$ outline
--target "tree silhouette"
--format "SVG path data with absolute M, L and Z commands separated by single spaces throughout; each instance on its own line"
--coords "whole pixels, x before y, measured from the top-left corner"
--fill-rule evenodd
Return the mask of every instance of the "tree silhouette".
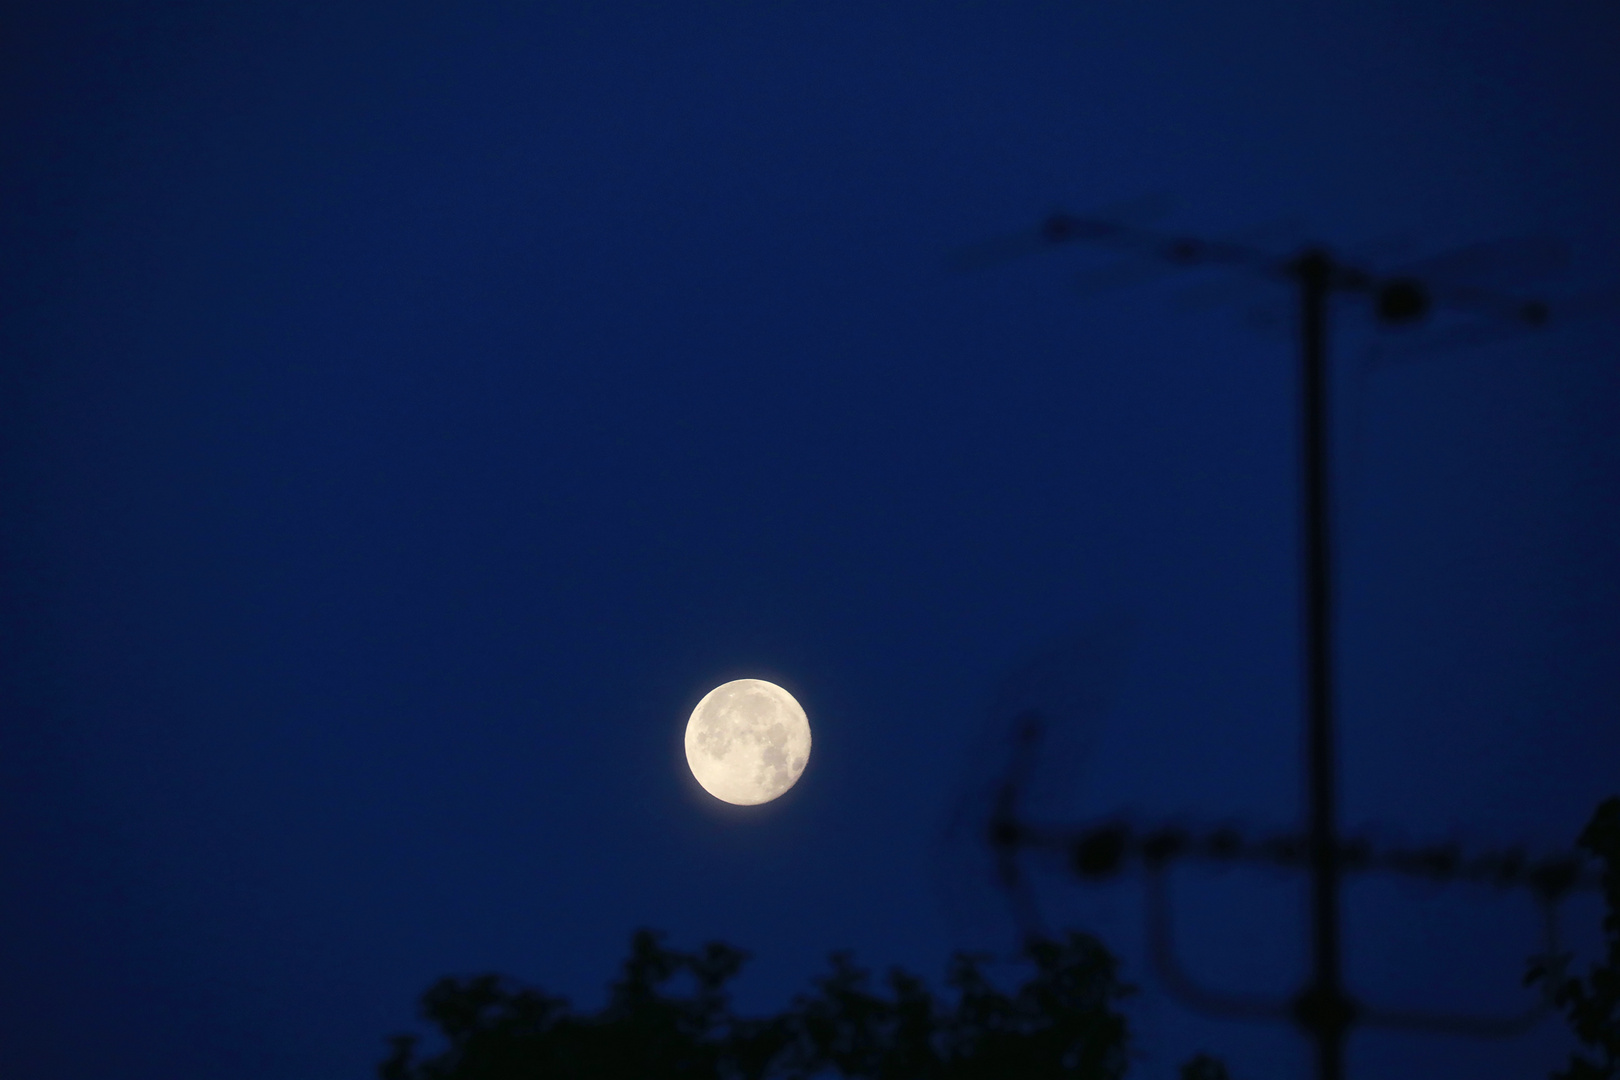
M 630 954 L 604 1008 L 595 1014 L 575 1013 L 564 999 L 515 985 L 498 975 L 441 979 L 422 998 L 422 1016 L 437 1028 L 448 1046 L 436 1055 L 419 1058 L 416 1036 L 395 1036 L 391 1055 L 378 1068 L 380 1080 L 546 1080 L 552 1078 L 663 1080 L 792 1080 L 831 1073 L 868 1080 L 989 1080 L 1015 1076 L 1032 1080 L 1116 1080 L 1127 1071 L 1127 1023 L 1115 1005 L 1132 990 L 1118 979 L 1117 962 L 1095 938 L 1080 934 L 1030 944 L 1025 953 L 1031 975 L 1011 993 L 996 987 L 976 957 L 958 953 L 949 967 L 949 998 L 940 999 L 917 977 L 894 968 L 879 989 L 847 952 L 832 955 L 832 969 L 779 1015 L 742 1019 L 732 1011 L 726 985 L 747 958 L 742 951 L 715 942 L 692 954 L 664 947 L 657 934 L 642 929 L 633 936 Z M 1194 1080 L 1216 1080 L 1226 1073 L 1184 1070 Z
M 1601 803 L 1579 837 L 1579 844 L 1602 862 L 1606 913 L 1602 924 L 1607 946 L 1603 960 L 1593 966 L 1586 979 L 1562 976 L 1562 968 L 1569 956 L 1532 960 L 1524 980 L 1527 985 L 1546 982 L 1556 1005 L 1564 1011 L 1575 1034 L 1591 1056 L 1572 1055 L 1567 1069 L 1552 1074 L 1552 1080 L 1620 1080 L 1620 797 L 1612 797 Z
M 1229 1074 L 1223 1062 L 1202 1052 L 1184 1064 L 1180 1071 L 1180 1080 L 1229 1080 Z
M 1129 1029 L 1116 1005 L 1134 990 L 1120 980 L 1117 961 L 1096 938 L 1080 933 L 1029 943 L 1023 956 L 1030 974 L 1015 990 L 1003 991 L 987 975 L 982 958 L 956 953 L 948 967 L 946 997 L 937 997 L 922 980 L 897 968 L 890 971 L 879 988 L 849 953 L 833 953 L 830 970 L 777 1015 L 745 1019 L 732 1011 L 728 987 L 748 955 L 720 942 L 689 953 L 665 947 L 656 932 L 640 930 L 604 1007 L 596 1013 L 577 1013 L 566 1000 L 494 975 L 441 979 L 424 994 L 420 1011 L 446 1044 L 437 1054 L 423 1055 L 417 1035 L 394 1036 L 391 1054 L 377 1067 L 380 1080 L 802 1080 L 831 1075 L 868 1080 L 1117 1080 L 1128 1071 Z M 1568 956 L 1533 959 L 1524 983 L 1544 983 L 1583 1047 L 1551 1080 L 1620 1080 L 1620 796 L 1599 804 L 1578 843 L 1603 863 L 1605 953 L 1584 978 L 1563 975 Z M 1230 1080 L 1223 1062 L 1201 1053 L 1182 1065 L 1179 1080 Z
M 656 934 L 641 930 L 633 936 L 630 953 L 602 1011 L 591 1016 L 573 1013 L 565 999 L 514 985 L 498 975 L 441 979 L 423 996 L 422 1015 L 439 1030 L 449 1046 L 436 1056 L 415 1062 L 417 1039 L 409 1035 L 392 1038 L 394 1053 L 378 1068 L 381 1080 L 511 1080 L 548 1077 L 644 1078 L 648 1079 L 762 1077 L 790 1040 L 780 1018 L 744 1022 L 731 1014 L 725 985 L 740 969 L 746 954 L 716 942 L 693 954 L 663 948 Z M 690 988 L 684 995 L 670 992 L 683 981 Z

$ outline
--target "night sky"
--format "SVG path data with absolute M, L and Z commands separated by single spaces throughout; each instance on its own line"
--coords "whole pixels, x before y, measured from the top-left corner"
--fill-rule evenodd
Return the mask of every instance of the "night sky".
M 1075 285 L 1111 256 L 1069 248 L 965 274 L 951 252 L 1067 211 L 1127 214 L 1169 231 L 1254 237 L 1283 256 L 1314 240 L 1380 268 L 1503 237 L 1562 240 L 1569 266 L 1542 280 L 1528 258 L 1458 260 L 1473 283 L 1559 298 L 1620 284 L 1620 14 L 1607 2 L 1283 2 L 696 0 L 679 3 L 48 3 L 4 4 L 0 50 L 0 1075 L 37 1080 L 335 1080 L 368 1076 L 435 977 L 498 970 L 595 1007 L 638 925 L 749 949 L 741 1007 L 778 1009 L 840 948 L 938 978 L 953 947 L 1010 948 L 1012 920 L 947 835 L 951 810 L 985 781 L 1002 683 L 1034 656 L 1074 656 L 1040 777 L 1044 811 L 1294 828 L 1301 820 L 1296 382 L 1285 289 L 1203 270 L 1089 294 Z M 1343 821 L 1389 838 L 1564 848 L 1620 776 L 1620 319 L 1594 318 L 1440 350 L 1444 326 L 1383 338 L 1352 302 L 1334 309 Z M 1368 881 L 1347 896 L 1351 989 L 1388 1004 L 1512 1012 L 1538 924 L 1525 897 Z M 1049 918 L 1093 930 L 1123 954 L 1146 1079 L 1207 1048 L 1248 1079 L 1305 1075 L 1304 1042 L 1290 1028 L 1211 1022 L 1181 1009 L 1144 965 L 1137 883 L 1085 889 L 1049 875 L 1038 883 Z M 697 788 L 681 756 L 685 718 L 710 687 L 745 675 L 780 682 L 806 707 L 816 742 L 807 772 L 784 798 L 756 808 L 723 806 Z M 1300 883 L 1260 873 L 1187 871 L 1178 881 L 1187 964 L 1212 984 L 1286 994 L 1306 970 Z M 1561 1063 L 1569 1038 L 1557 1022 L 1502 1044 L 1358 1032 L 1351 1075 L 1539 1076 Z M 1568 907 L 1576 941 L 1596 940 L 1596 904 Z

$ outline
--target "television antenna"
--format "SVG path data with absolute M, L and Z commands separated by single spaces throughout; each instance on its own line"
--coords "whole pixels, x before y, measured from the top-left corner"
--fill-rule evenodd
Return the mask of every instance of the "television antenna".
M 1019 798 L 1044 726 L 1038 708 L 1012 719 L 1015 749 L 992 803 L 986 833 L 1000 879 L 1025 934 L 1041 933 L 1038 908 L 1017 860 L 1023 852 L 1058 853 L 1082 880 L 1106 879 L 1138 863 L 1147 874 L 1150 959 L 1171 993 L 1196 1010 L 1223 1017 L 1291 1020 L 1312 1039 L 1318 1080 L 1344 1080 L 1346 1037 L 1357 1024 L 1466 1035 L 1499 1036 L 1524 1032 L 1546 1014 L 1549 998 L 1519 1016 L 1450 1015 L 1381 1008 L 1355 1000 L 1344 986 L 1340 897 L 1342 881 L 1349 873 L 1384 872 L 1439 881 L 1471 881 L 1532 891 L 1543 911 L 1547 964 L 1557 962 L 1556 905 L 1571 889 L 1599 887 L 1600 881 L 1578 855 L 1562 854 L 1533 858 L 1519 849 L 1465 854 L 1452 844 L 1399 850 L 1340 833 L 1337 793 L 1329 440 L 1330 424 L 1329 319 L 1335 295 L 1368 300 L 1375 320 L 1384 327 L 1414 327 L 1443 312 L 1460 318 L 1471 332 L 1534 332 L 1563 320 L 1564 308 L 1542 298 L 1518 296 L 1445 280 L 1448 266 L 1485 254 L 1513 257 L 1513 244 L 1479 245 L 1383 275 L 1312 244 L 1285 258 L 1242 239 L 1208 239 L 1144 229 L 1112 215 L 1081 216 L 1051 213 L 1034 231 L 964 249 L 953 261 L 962 269 L 988 265 L 1032 251 L 1083 243 L 1123 252 L 1121 284 L 1199 267 L 1231 269 L 1287 285 L 1294 291 L 1298 333 L 1301 495 L 1306 827 L 1302 833 L 1254 838 L 1232 828 L 1201 830 L 1111 820 L 1083 826 L 1047 826 L 1023 818 Z M 1210 989 L 1190 977 L 1176 959 L 1170 928 L 1169 865 L 1183 859 L 1257 863 L 1303 871 L 1309 880 L 1310 976 L 1296 995 L 1279 1001 Z M 1562 254 L 1545 241 L 1520 242 L 1519 257 L 1555 261 Z M 1571 316 L 1593 307 L 1591 300 L 1570 304 Z

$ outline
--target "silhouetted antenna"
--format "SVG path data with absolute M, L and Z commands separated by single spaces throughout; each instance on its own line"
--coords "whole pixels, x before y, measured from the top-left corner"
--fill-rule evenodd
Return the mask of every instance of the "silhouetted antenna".
M 966 271 L 986 269 L 1056 248 L 1066 238 L 1054 236 L 1049 220 L 1033 227 L 965 246 L 952 253 L 947 260 L 952 269 Z M 1118 202 L 1099 208 L 1086 218 L 1091 228 L 1098 231 L 1115 230 L 1133 232 L 1168 212 L 1172 203 L 1167 196 L 1161 194 Z
M 986 837 L 1021 924 L 1040 933 L 1039 913 L 1017 862 L 1024 851 L 1058 851 L 1081 879 L 1106 878 L 1136 863 L 1147 875 L 1149 951 L 1169 990 L 1193 1007 L 1220 1016 L 1291 1019 L 1312 1037 L 1319 1080 L 1344 1080 L 1344 1044 L 1352 1025 L 1372 1024 L 1451 1034 L 1502 1035 L 1520 1032 L 1540 1018 L 1548 1002 L 1518 1017 L 1494 1017 L 1419 1013 L 1368 1006 L 1353 1000 L 1343 986 L 1340 916 L 1341 879 L 1346 873 L 1385 872 L 1444 881 L 1470 880 L 1532 891 L 1545 911 L 1548 963 L 1556 956 L 1555 904 L 1572 888 L 1596 884 L 1575 855 L 1531 859 L 1512 850 L 1471 856 L 1444 845 L 1415 849 L 1378 848 L 1366 839 L 1344 839 L 1338 830 L 1334 733 L 1333 618 L 1328 452 L 1330 393 L 1327 362 L 1329 304 L 1335 295 L 1365 300 L 1378 324 L 1395 328 L 1416 326 L 1444 313 L 1474 327 L 1537 331 L 1559 319 L 1559 307 L 1547 300 L 1501 292 L 1466 280 L 1467 273 L 1495 264 L 1550 271 L 1563 264 L 1562 249 L 1547 241 L 1501 241 L 1477 245 L 1380 273 L 1337 258 L 1322 246 L 1309 246 L 1286 258 L 1244 239 L 1213 240 L 1151 231 L 1110 215 L 1084 216 L 1054 213 L 1021 241 L 1026 251 L 1084 242 L 1156 264 L 1161 271 L 1200 267 L 1228 268 L 1288 285 L 1296 292 L 1300 363 L 1303 644 L 1306 736 L 1306 829 L 1297 835 L 1253 839 L 1233 828 L 1199 831 L 1169 827 L 1143 828 L 1119 820 L 1080 830 L 1039 825 L 1027 819 L 1019 795 L 1042 724 L 1038 709 L 1018 718 L 1025 745 L 1014 754 L 988 820 Z M 1311 976 L 1291 1001 L 1270 1001 L 1206 988 L 1188 976 L 1176 959 L 1170 932 L 1169 867 L 1180 859 L 1259 862 L 1306 872 L 1310 884 Z
M 1226 993 L 1203 986 L 1185 972 L 1176 957 L 1170 926 L 1170 868 L 1178 861 L 1257 865 L 1282 870 L 1310 869 L 1308 837 L 1290 833 L 1258 835 L 1233 825 L 1196 829 L 1173 823 L 1140 826 L 1118 816 L 1085 825 L 1042 826 L 1022 819 L 993 822 L 990 843 L 1006 848 L 1003 858 L 1016 858 L 1019 851 L 1039 851 L 1061 858 L 1072 875 L 1089 882 L 1107 881 L 1139 868 L 1147 878 L 1149 955 L 1156 972 L 1176 996 L 1202 1012 L 1235 1018 L 1294 1019 L 1299 1002 Z M 1543 957 L 1558 957 L 1557 904 L 1574 889 L 1601 889 L 1601 877 L 1582 856 L 1568 853 L 1532 856 L 1520 848 L 1472 852 L 1450 842 L 1419 846 L 1381 846 L 1368 836 L 1342 838 L 1336 850 L 1337 863 L 1344 874 L 1390 874 L 1437 883 L 1469 883 L 1498 890 L 1519 889 L 1530 891 L 1543 913 Z M 1523 1032 L 1546 1015 L 1549 1004 L 1545 997 L 1538 1005 L 1516 1016 L 1463 1016 L 1356 1005 L 1356 1020 L 1367 1024 L 1479 1036 L 1506 1036 Z
M 1100 719 L 1110 710 L 1127 666 L 1134 637 L 1132 621 L 1121 612 L 1109 612 L 1088 620 L 1040 644 L 1012 665 L 985 705 L 986 722 L 973 746 L 940 840 L 941 888 L 951 915 L 977 923 L 994 911 L 999 923 L 1010 901 L 1021 946 L 1047 934 L 1028 867 L 1020 865 L 1018 851 L 984 843 L 986 823 L 1011 823 L 1033 817 L 1070 817 L 1078 808 L 1069 803 L 1073 776 L 1084 768 Z

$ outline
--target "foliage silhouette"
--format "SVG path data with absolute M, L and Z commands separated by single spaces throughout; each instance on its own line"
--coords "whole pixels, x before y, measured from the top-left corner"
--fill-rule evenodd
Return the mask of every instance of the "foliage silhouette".
M 378 1068 L 380 1080 L 543 1080 L 566 1077 L 599 1080 L 788 1080 L 833 1074 L 870 1080 L 986 1080 L 1016 1076 L 1030 1080 L 1116 1080 L 1127 1071 L 1128 1027 L 1116 1004 L 1133 991 L 1118 978 L 1117 962 L 1095 938 L 1080 934 L 1030 944 L 1025 956 L 1032 973 L 1011 993 L 993 984 L 978 958 L 958 953 L 948 969 L 948 998 L 937 998 L 920 979 L 895 968 L 879 989 L 846 952 L 832 955 L 831 970 L 779 1015 L 742 1019 L 732 1011 L 726 985 L 747 958 L 742 951 L 715 942 L 692 954 L 664 947 L 657 934 L 642 929 L 633 936 L 630 954 L 600 1013 L 575 1013 L 564 999 L 515 985 L 497 975 L 441 979 L 422 998 L 422 1016 L 437 1028 L 448 1046 L 436 1055 L 420 1057 L 417 1036 L 393 1037 L 393 1052 Z M 1182 1071 L 1190 1080 L 1222 1080 L 1226 1074 L 1212 1059 L 1200 1058 Z
M 1579 837 L 1579 844 L 1604 863 L 1603 882 L 1606 910 L 1603 925 L 1606 942 L 1605 959 L 1593 966 L 1586 979 L 1562 976 L 1562 968 L 1569 956 L 1532 959 L 1524 980 L 1527 985 L 1546 982 L 1556 1005 L 1565 1012 L 1572 1029 L 1587 1051 L 1598 1056 L 1572 1055 L 1568 1068 L 1552 1074 L 1552 1080 L 1620 1080 L 1620 797 L 1612 797 L 1601 803 Z
M 665 949 L 650 931 L 634 934 L 630 954 L 604 1008 L 595 1015 L 575 1015 L 565 999 L 517 986 L 496 975 L 441 979 L 423 996 L 422 1012 L 448 1042 L 448 1048 L 435 1057 L 415 1062 L 416 1037 L 395 1036 L 393 1054 L 378 1068 L 381 1080 L 511 1080 L 547 1077 L 634 1077 L 656 1080 L 707 1077 L 759 1078 L 790 1041 L 779 1020 L 743 1021 L 731 1015 L 725 985 L 745 960 L 743 952 L 714 942 L 695 954 Z M 672 984 L 686 981 L 691 989 L 685 996 L 669 993 Z
M 1182 1066 L 1180 1072 L 1180 1080 L 1229 1080 L 1229 1074 L 1223 1062 L 1206 1054 L 1197 1055 Z

